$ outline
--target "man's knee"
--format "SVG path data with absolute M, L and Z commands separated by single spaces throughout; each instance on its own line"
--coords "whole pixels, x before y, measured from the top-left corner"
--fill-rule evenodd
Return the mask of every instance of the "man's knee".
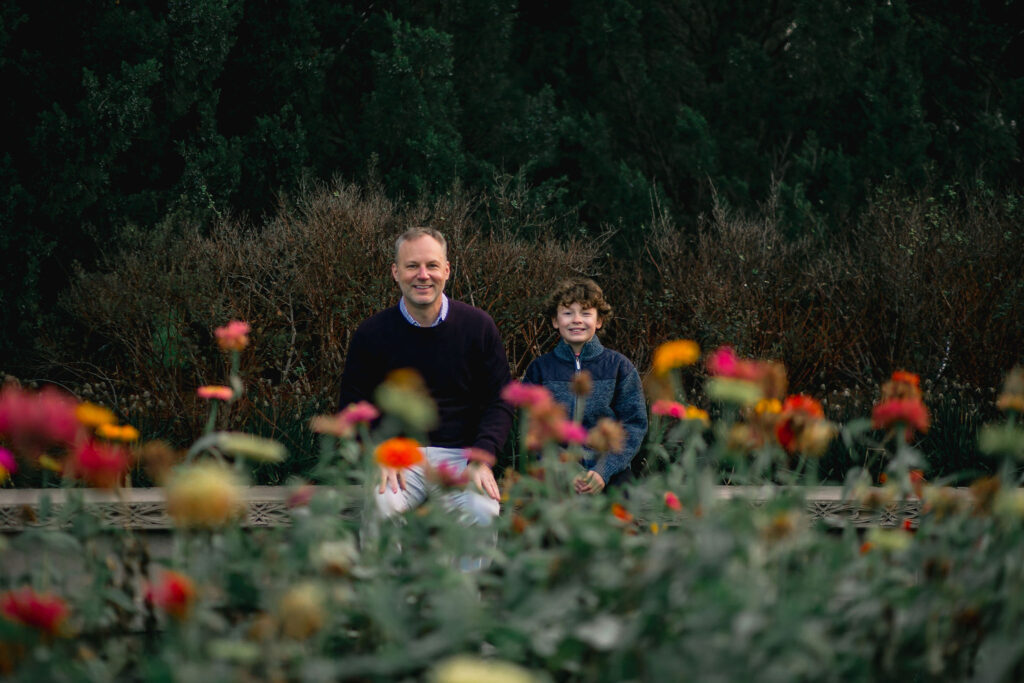
M 401 490 L 395 492 L 387 487 L 383 493 L 376 493 L 375 498 L 378 511 L 382 517 L 387 518 L 404 513 L 412 507 L 412 505 L 405 491 Z
M 466 523 L 484 526 L 489 526 L 500 511 L 500 506 L 499 502 L 487 496 L 471 491 L 463 491 L 455 496 L 451 501 L 452 507 L 459 511 L 460 516 Z

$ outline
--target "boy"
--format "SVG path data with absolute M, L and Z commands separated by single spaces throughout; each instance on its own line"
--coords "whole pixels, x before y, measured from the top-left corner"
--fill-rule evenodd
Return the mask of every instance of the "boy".
M 535 359 L 527 369 L 523 382 L 545 386 L 566 408 L 570 416 L 574 414 L 577 398 L 572 391 L 572 379 L 584 369 L 590 373 L 592 380 L 592 391 L 585 399 L 582 423 L 589 431 L 602 417 L 611 418 L 620 422 L 627 434 L 622 450 L 601 456 L 588 449 L 582 463 L 585 470 L 574 479 L 574 488 L 578 494 L 597 494 L 607 486 L 620 484 L 632 478 L 630 465 L 647 431 L 647 410 L 639 374 L 631 362 L 620 353 L 603 347 L 595 334 L 611 315 L 611 308 L 604 298 L 601 288 L 589 278 L 575 278 L 561 282 L 549 297 L 546 312 L 561 338 L 554 350 Z

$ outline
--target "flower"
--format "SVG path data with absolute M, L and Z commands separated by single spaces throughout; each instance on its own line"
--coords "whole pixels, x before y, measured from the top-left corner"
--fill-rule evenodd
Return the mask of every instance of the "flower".
M 67 446 L 73 443 L 80 428 L 80 423 L 76 415 L 77 402 L 68 395 L 49 387 L 35 393 L 26 391 L 14 385 L 8 385 L 0 393 L 0 437 L 7 437 L 15 451 L 36 456 L 50 446 Z
M 662 344 L 655 349 L 653 357 L 653 370 L 656 375 L 664 375 L 674 368 L 692 365 L 700 357 L 700 349 L 696 342 L 689 340 L 674 340 Z
M 543 408 L 551 404 L 553 400 L 551 392 L 541 385 L 526 384 L 518 381 L 513 381 L 504 387 L 501 393 L 501 398 L 511 405 L 517 407 L 521 407 L 531 411 Z
M 800 412 L 811 418 L 824 418 L 824 412 L 821 404 L 814 398 L 803 394 L 788 396 L 782 404 L 782 412 Z
M 164 441 L 155 440 L 146 442 L 138 451 L 138 459 L 142 462 L 148 476 L 157 484 L 162 486 L 170 476 L 171 468 L 181 460 L 181 455 L 172 447 Z
M 398 469 L 408 468 L 421 462 L 423 458 L 419 443 L 413 439 L 402 437 L 393 437 L 383 442 L 375 448 L 374 455 L 378 463 L 383 466 Z
M 996 407 L 1003 411 L 1014 411 L 1018 413 L 1024 413 L 1024 366 L 1017 366 L 1010 371 L 1005 380 L 1002 393 L 997 398 Z
M 227 402 L 233 398 L 234 392 L 231 387 L 220 385 L 205 385 L 197 388 L 197 395 L 203 399 L 216 399 Z
M 274 440 L 255 436 L 241 432 L 221 432 L 217 439 L 217 447 L 221 450 L 232 455 L 244 457 L 255 462 L 275 463 L 283 461 L 287 454 L 286 448 L 280 443 Z
M 586 397 L 592 392 L 593 386 L 593 382 L 591 373 L 585 370 L 575 373 L 570 383 L 570 387 L 573 394 L 578 397 Z
M 431 673 L 429 680 L 432 683 L 479 683 L 483 681 L 490 683 L 535 683 L 538 679 L 532 675 L 529 671 L 509 662 L 464 655 L 457 655 L 446 659 L 439 663 Z
M 303 640 L 313 635 L 322 628 L 326 620 L 326 614 L 324 608 L 324 596 L 322 590 L 315 584 L 307 582 L 293 587 L 284 594 L 278 604 L 278 615 L 284 635 L 295 640 Z
M 244 512 L 242 494 L 237 478 L 228 468 L 213 462 L 205 462 L 177 471 L 167 485 L 167 513 L 179 527 L 215 528 L 224 525 Z
M 767 415 L 778 414 L 782 412 L 782 403 L 778 399 L 772 398 L 759 400 L 754 408 L 755 414 L 760 415 Z
M 664 495 L 664 504 L 670 509 L 677 512 L 682 510 L 682 505 L 677 495 L 670 491 L 666 491 Z
M 235 351 L 241 351 L 245 349 L 249 343 L 249 335 L 251 328 L 247 322 L 235 320 L 231 320 L 226 326 L 216 328 L 214 332 L 219 346 L 224 350 Z
M 329 575 L 340 576 L 348 575 L 359 559 L 359 552 L 355 544 L 350 539 L 323 541 L 310 553 L 313 564 L 322 572 Z
M 391 414 L 399 418 L 415 432 L 427 432 L 436 426 L 438 418 L 436 405 L 431 398 L 421 377 L 415 370 L 403 368 L 391 372 L 376 390 L 374 396 L 377 404 L 383 412 Z
M 7 449 L 0 447 L 0 483 L 2 483 L 12 474 L 16 472 L 18 468 L 17 463 L 12 453 Z
M 161 609 L 176 620 L 183 620 L 188 617 L 194 604 L 197 593 L 193 582 L 187 575 L 171 570 L 164 570 L 157 582 L 149 585 L 145 595 L 147 602 Z
M 130 425 L 117 426 L 116 424 L 104 424 L 98 425 L 96 429 L 96 434 L 103 438 L 116 441 L 130 442 L 138 440 L 140 435 L 137 429 Z
M 130 459 L 126 451 L 121 447 L 88 439 L 78 445 L 69 458 L 65 472 L 66 476 L 81 480 L 90 485 L 101 488 L 114 488 L 120 484 L 130 465 Z
M 665 400 L 661 399 L 654 402 L 651 407 L 651 414 L 670 417 L 681 420 L 685 418 L 687 413 L 686 408 L 678 402 Z
M 894 372 L 889 380 L 882 385 L 882 400 L 897 399 L 921 399 L 920 381 L 918 375 L 900 370 Z
M 920 385 L 920 379 L 918 375 L 907 371 L 897 370 L 892 373 L 890 382 L 908 384 L 918 389 Z
M 867 542 L 870 543 L 871 549 L 876 548 L 883 551 L 894 552 L 898 552 L 906 549 L 911 544 L 912 538 L 912 534 L 902 529 L 887 529 L 875 527 L 869 530 L 867 534 Z
M 537 450 L 550 442 L 564 443 L 567 436 L 576 436 L 575 432 L 567 434 L 567 429 L 571 432 L 575 429 L 567 418 L 565 407 L 561 404 L 552 401 L 540 404 L 532 408 L 527 408 L 527 424 L 526 445 L 529 450 Z
M 76 417 L 82 425 L 92 428 L 99 427 L 103 425 L 114 424 L 117 420 L 113 412 L 106 408 L 89 402 L 83 402 L 76 407 L 75 412 Z
M 756 383 L 743 379 L 714 376 L 706 382 L 705 389 L 708 397 L 715 401 L 736 404 L 742 406 L 753 405 L 763 398 L 763 391 Z
M 286 500 L 286 506 L 290 509 L 301 507 L 308 506 L 317 490 L 312 484 L 304 483 L 292 489 Z
M 356 425 L 369 423 L 378 418 L 380 414 L 376 407 L 366 401 L 361 401 L 347 406 L 334 416 L 327 415 L 317 416 L 311 419 L 310 427 L 312 431 L 322 434 L 327 434 L 342 438 L 351 438 L 355 435 Z
M 586 445 L 600 453 L 620 452 L 625 444 L 626 433 L 620 423 L 610 418 L 600 418 L 597 423 L 587 434 Z
M 0 613 L 9 620 L 35 629 L 50 636 L 57 634 L 69 613 L 69 607 L 63 599 L 51 593 L 37 593 L 31 586 L 25 586 L 20 589 L 7 591 L 0 595 Z
M 812 397 L 804 395 L 794 395 L 786 398 L 782 405 L 782 411 L 775 427 L 775 436 L 781 446 L 789 453 L 800 453 L 816 457 L 822 455 L 835 435 L 836 431 L 833 425 L 824 419 L 824 412 L 820 403 Z
M 904 437 L 906 441 L 910 442 L 915 431 L 925 433 L 929 430 L 930 421 L 927 409 L 920 398 L 892 398 L 883 401 L 875 406 L 872 411 L 872 427 L 876 429 L 885 430 L 898 425 L 902 425 L 904 429 Z
M 611 507 L 611 512 L 614 517 L 619 520 L 627 523 L 632 522 L 634 518 L 625 507 L 618 503 L 613 503 Z
M 559 441 L 571 444 L 582 444 L 586 443 L 588 436 L 587 430 L 579 423 L 573 421 L 565 420 L 560 425 L 561 432 Z
M 460 470 L 456 465 L 447 462 L 443 462 L 434 467 L 430 467 L 427 472 L 428 477 L 437 483 L 443 488 L 448 489 L 465 487 L 470 481 L 468 471 L 464 468 Z
M 689 421 L 699 421 L 705 426 L 710 425 L 710 418 L 708 412 L 693 405 L 690 405 L 685 407 L 685 419 Z

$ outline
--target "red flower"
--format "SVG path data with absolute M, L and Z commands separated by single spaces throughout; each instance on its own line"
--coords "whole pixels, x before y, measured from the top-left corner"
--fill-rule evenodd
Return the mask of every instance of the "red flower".
M 824 412 L 820 403 L 815 399 L 807 395 L 800 394 L 787 397 L 783 403 L 782 409 L 784 413 L 788 412 L 792 413 L 799 412 L 809 417 L 821 419 L 824 418 Z
M 375 456 L 377 462 L 383 466 L 398 469 L 405 469 L 422 462 L 423 456 L 419 445 L 415 440 L 403 437 L 395 437 L 385 441 L 376 447 Z
M 36 593 L 34 589 L 27 585 L 18 590 L 8 591 L 0 595 L 0 614 L 10 620 L 36 629 L 49 635 L 56 635 L 70 610 L 62 598 L 49 593 Z
M 782 405 L 782 411 L 775 428 L 776 438 L 781 446 L 789 453 L 801 452 L 808 455 L 822 455 L 835 433 L 833 427 L 824 420 L 824 412 L 820 403 L 814 398 L 804 395 L 793 395 L 786 398 Z
M 897 398 L 884 401 L 875 406 L 872 412 L 872 428 L 885 430 L 898 424 L 904 426 L 904 437 L 908 442 L 912 439 L 914 432 L 926 433 L 930 425 L 930 421 L 927 409 L 921 400 L 917 398 Z
M 670 509 L 677 512 L 682 510 L 682 505 L 678 497 L 672 491 L 666 491 L 664 495 L 664 504 Z
M 618 503 L 612 503 L 611 510 L 613 516 L 622 521 L 628 523 L 633 521 L 633 517 L 624 506 Z
M 919 388 L 920 384 L 920 379 L 918 375 L 907 371 L 897 370 L 892 373 L 891 380 L 893 382 L 910 384 L 912 387 Z
M 93 486 L 103 488 L 113 488 L 119 485 L 130 464 L 129 457 L 123 448 L 117 446 L 96 441 L 90 439 L 83 442 L 76 448 L 68 463 L 67 476 L 79 479 Z
M 686 408 L 678 402 L 665 400 L 657 400 L 652 404 L 651 409 L 652 414 L 662 416 L 666 416 L 681 420 L 686 417 Z
M 146 592 L 146 600 L 155 606 L 161 609 L 174 618 L 180 620 L 187 618 L 195 601 L 196 595 L 196 590 L 191 578 L 181 573 L 166 569 L 162 574 L 159 581 L 154 584 L 150 584 Z

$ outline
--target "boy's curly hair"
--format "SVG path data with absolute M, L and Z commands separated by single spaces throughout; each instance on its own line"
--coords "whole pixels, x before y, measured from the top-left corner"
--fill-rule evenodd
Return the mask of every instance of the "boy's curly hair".
M 545 313 L 549 319 L 556 317 L 559 306 L 567 307 L 574 303 L 578 303 L 583 308 L 596 308 L 598 316 L 601 321 L 606 321 L 612 316 L 612 309 L 605 299 L 601 288 L 592 280 L 588 278 L 572 278 L 561 281 L 549 295 L 546 304 Z

